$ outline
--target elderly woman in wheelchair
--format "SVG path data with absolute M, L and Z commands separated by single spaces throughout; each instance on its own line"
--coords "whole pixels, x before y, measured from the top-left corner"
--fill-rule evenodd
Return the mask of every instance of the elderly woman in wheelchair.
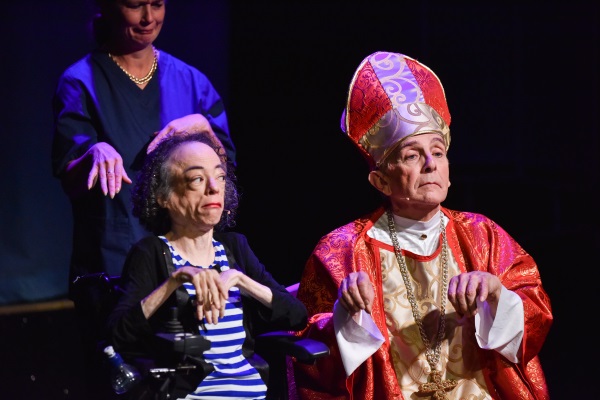
M 306 307 L 272 277 L 252 251 L 245 236 L 226 229 L 233 227 L 238 203 L 238 194 L 232 167 L 228 165 L 221 149 L 213 143 L 208 134 L 191 134 L 168 138 L 147 156 L 134 187 L 132 197 L 134 214 L 152 234 L 138 242 L 129 252 L 120 281 L 122 293 L 108 318 L 107 329 L 108 342 L 125 358 L 141 367 L 147 377 L 130 398 L 156 398 L 158 392 L 166 398 L 204 399 L 208 398 L 257 399 L 266 398 L 268 377 L 261 373 L 263 362 L 253 351 L 254 337 L 263 332 L 278 330 L 300 330 L 307 324 Z

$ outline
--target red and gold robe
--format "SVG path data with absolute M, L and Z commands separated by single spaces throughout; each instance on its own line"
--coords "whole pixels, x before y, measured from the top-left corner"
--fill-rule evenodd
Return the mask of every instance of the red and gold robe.
M 298 298 L 307 306 L 310 318 L 309 325 L 299 335 L 323 341 L 330 346 L 331 355 L 321 359 L 314 365 L 293 363 L 295 387 L 300 399 L 358 399 L 363 400 L 404 399 L 394 369 L 384 311 L 380 258 L 370 242 L 367 232 L 383 213 L 385 209 L 381 208 L 373 213 L 334 230 L 321 239 L 306 264 L 298 291 Z M 549 298 L 543 288 L 537 265 L 529 254 L 504 230 L 488 218 L 480 214 L 453 211 L 443 208 L 443 212 L 449 219 L 446 229 L 449 248 L 461 271 L 487 271 L 497 276 L 506 288 L 518 294 L 523 302 L 525 331 L 521 346 L 522 362 L 514 364 L 493 350 L 478 349 L 479 362 L 491 396 L 496 399 L 549 399 L 545 378 L 537 355 L 543 344 L 553 320 Z M 333 306 L 337 299 L 340 282 L 351 272 L 361 270 L 368 272 L 376 289 L 372 315 L 373 319 L 386 340 L 379 349 L 347 378 L 335 339 L 332 314 Z M 468 340 L 476 341 L 474 336 Z

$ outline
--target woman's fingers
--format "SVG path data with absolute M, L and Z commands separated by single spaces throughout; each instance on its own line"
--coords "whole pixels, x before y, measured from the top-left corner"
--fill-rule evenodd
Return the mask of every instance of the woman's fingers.
M 132 183 L 123 165 L 122 157 L 113 147 L 103 142 L 99 142 L 88 150 L 87 157 L 90 159 L 92 166 L 88 176 L 87 185 L 88 189 L 92 189 L 99 180 L 100 187 L 104 195 L 108 195 L 112 198 L 121 191 L 123 181 L 124 183 Z
M 225 317 L 225 305 L 228 294 L 222 284 L 217 271 L 209 269 L 194 269 L 194 275 L 191 280 L 196 290 L 196 300 L 198 319 L 206 318 L 207 323 L 216 324 L 219 318 Z

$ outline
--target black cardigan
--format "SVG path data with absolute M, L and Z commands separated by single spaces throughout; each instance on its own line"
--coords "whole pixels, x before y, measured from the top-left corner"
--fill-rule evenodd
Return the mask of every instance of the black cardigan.
M 163 331 L 166 323 L 171 317 L 170 308 L 178 307 L 179 320 L 187 332 L 198 334 L 198 321 L 195 316 L 195 310 L 186 291 L 182 286 L 172 294 L 156 313 L 147 320 L 142 313 L 141 301 L 168 278 L 173 270 L 170 253 L 167 245 L 157 236 L 150 236 L 141 240 L 132 247 L 128 254 L 121 277 L 121 286 L 124 291 L 108 319 L 107 331 L 109 340 L 116 350 L 126 356 L 147 356 L 152 353 L 152 347 L 155 333 Z M 230 267 L 239 270 L 254 280 L 270 288 L 273 294 L 272 309 L 268 308 L 256 300 L 247 296 L 242 296 L 244 319 L 247 337 L 244 347 L 244 354 L 248 355 L 253 351 L 255 335 L 268 331 L 279 330 L 299 330 L 305 327 L 307 320 L 307 310 L 303 303 L 290 294 L 285 287 L 278 283 L 260 262 L 250 248 L 245 236 L 239 233 L 229 232 L 218 232 L 213 237 L 224 245 Z

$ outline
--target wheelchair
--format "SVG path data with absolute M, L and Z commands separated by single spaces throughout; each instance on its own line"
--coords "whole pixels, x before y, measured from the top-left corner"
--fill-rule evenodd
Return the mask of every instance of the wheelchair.
M 184 334 L 178 323 L 176 309 L 172 309 L 172 319 L 163 330 L 155 335 L 156 353 L 150 357 L 138 357 L 133 359 L 133 363 L 143 375 L 142 384 L 126 395 L 114 396 L 114 399 L 141 400 L 162 400 L 173 399 L 182 394 L 174 389 L 184 387 L 194 389 L 197 384 L 212 371 L 212 365 L 203 359 L 202 353 L 210 347 L 210 342 L 200 335 Z M 250 350 L 244 350 L 244 355 L 260 374 L 267 386 L 267 400 L 290 400 L 289 389 L 294 386 L 290 367 L 292 358 L 302 363 L 313 364 L 318 359 L 329 355 L 329 349 L 324 343 L 310 339 L 301 338 L 288 331 L 276 331 L 260 334 L 246 340 L 251 342 Z M 101 372 L 100 389 L 107 391 L 109 387 L 107 365 L 102 351 L 108 344 L 104 337 L 105 324 L 111 311 L 115 306 L 123 290 L 119 285 L 121 276 L 111 276 L 105 273 L 91 273 L 76 277 L 72 283 L 72 295 L 88 347 L 92 359 Z M 297 289 L 297 283 L 287 288 L 293 295 Z

